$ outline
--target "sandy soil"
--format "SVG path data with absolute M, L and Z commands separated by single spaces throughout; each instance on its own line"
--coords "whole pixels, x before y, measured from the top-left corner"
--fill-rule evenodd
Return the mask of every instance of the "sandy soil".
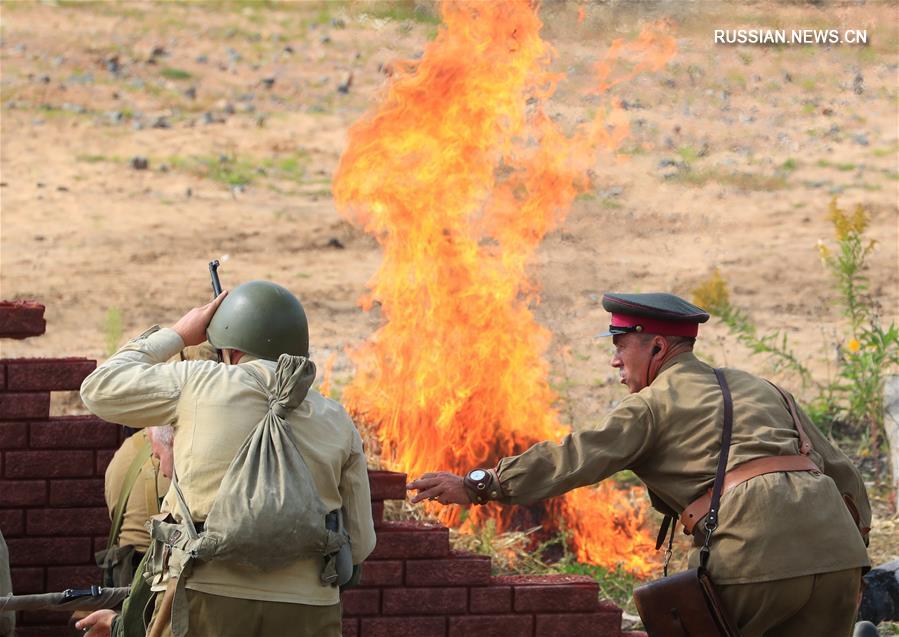
M 271 7 L 245 2 L 150 5 L 137 2 L 78 4 L 19 1 L 2 5 L 2 122 L 0 196 L 2 200 L 2 299 L 32 298 L 47 305 L 48 334 L 38 339 L 0 343 L 3 357 L 85 355 L 103 359 L 111 348 L 154 323 L 169 324 L 208 295 L 207 260 L 227 257 L 221 274 L 226 287 L 255 277 L 278 280 L 300 295 L 310 315 L 314 358 L 339 354 L 333 371 L 338 389 L 352 374 L 344 349 L 365 339 L 378 324 L 378 316 L 361 312 L 357 302 L 381 258 L 375 242 L 342 220 L 333 207 L 329 185 L 351 124 L 375 103 L 386 80 L 384 66 L 397 57 L 416 56 L 437 30 L 430 5 L 292 2 Z M 667 69 L 614 89 L 628 105 L 633 130 L 619 158 L 597 158 L 594 192 L 578 200 L 561 228 L 546 238 L 532 268 L 544 291 L 535 316 L 555 334 L 550 359 L 564 419 L 582 427 L 622 393 L 608 364 L 608 345 L 590 338 L 608 320 L 599 303 L 603 291 L 672 291 L 686 296 L 717 267 L 730 284 L 733 303 L 747 310 L 762 330 L 784 328 L 799 355 L 822 377 L 832 366 L 834 345 L 845 339 L 845 324 L 832 304 L 836 292 L 819 259 L 816 242 L 834 239 L 825 211 L 833 195 L 845 207 L 864 204 L 871 215 L 870 236 L 879 242 L 869 270 L 872 294 L 888 321 L 897 317 L 897 23 L 897 5 L 726 5 L 722 3 L 584 4 L 585 20 L 578 23 L 576 3 L 547 2 L 542 10 L 546 36 L 558 49 L 558 68 L 570 76 L 554 100 L 555 115 L 573 123 L 591 108 L 579 92 L 589 84 L 590 65 L 616 37 L 634 37 L 643 22 L 672 16 L 679 52 Z M 869 46 L 726 46 L 713 44 L 713 29 L 739 27 L 868 29 Z M 715 362 L 770 373 L 767 361 L 749 356 L 714 320 L 704 331 L 699 352 Z M 149 160 L 145 171 L 131 166 L 137 156 Z M 351 72 L 349 91 L 337 90 Z

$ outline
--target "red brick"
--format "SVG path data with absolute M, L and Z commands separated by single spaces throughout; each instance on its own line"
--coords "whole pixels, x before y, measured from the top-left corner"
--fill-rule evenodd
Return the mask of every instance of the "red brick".
M 394 617 L 390 618 L 361 618 L 360 637 L 446 637 L 446 619 L 442 617 Z
M 24 448 L 28 447 L 28 427 L 27 423 L 21 422 L 0 422 L 0 449 L 7 449 Z
M 382 590 L 382 611 L 384 615 L 435 614 L 457 614 L 467 612 L 467 588 L 390 588 Z
M 43 316 L 45 307 L 33 301 L 0 301 L 0 337 L 19 339 L 44 334 L 46 327 L 46 322 Z
M 0 391 L 5 390 L 6 386 L 6 372 L 4 364 L 0 363 Z
M 389 499 L 402 500 L 406 499 L 406 474 L 386 471 L 368 471 L 372 500 L 385 500 Z
M 481 614 L 482 613 L 506 613 L 511 612 L 512 602 L 512 589 L 508 586 L 490 586 L 488 587 L 474 587 L 470 588 L 469 599 L 469 608 L 471 613 Z
M 51 591 L 61 591 L 67 588 L 82 588 L 100 584 L 102 573 L 99 567 L 91 565 L 83 565 L 79 566 L 52 566 L 47 568 L 47 588 Z
M 620 637 L 621 615 L 620 609 L 617 614 L 608 612 L 555 614 L 542 614 L 536 615 L 536 624 L 535 637 L 570 637 L 575 634 L 579 637 Z
M 115 452 L 114 450 L 97 450 L 96 457 L 95 476 L 104 477 L 106 469 L 111 461 Z
M 6 374 L 7 390 L 12 391 L 24 391 L 47 390 L 51 391 L 78 390 L 84 378 L 96 368 L 96 361 L 83 358 L 64 358 L 60 359 L 14 359 L 6 361 Z
M 32 509 L 27 511 L 27 522 L 28 536 L 68 536 L 86 534 L 95 535 L 109 532 L 110 522 L 108 511 L 105 507 L 89 508 Z
M 359 620 L 356 618 L 344 618 L 342 621 L 342 629 L 341 633 L 342 637 L 358 637 L 359 633 Z
M 49 416 L 50 402 L 50 392 L 10 393 L 0 393 L 0 419 L 5 420 L 40 419 L 45 419 Z
M 477 616 L 450 617 L 448 637 L 531 637 L 533 633 L 533 615 L 484 615 Z
M 46 591 L 44 584 L 44 568 L 13 568 L 10 570 L 12 582 L 12 589 L 15 594 L 24 594 L 41 593 Z
M 47 494 L 46 481 L 40 480 L 24 480 L 20 481 L 14 480 L 0 480 L 0 506 L 4 507 L 23 506 L 35 506 L 47 503 Z
M 535 585 L 539 586 L 571 584 L 592 585 L 597 585 L 595 580 L 591 576 L 581 575 L 554 574 L 550 575 L 514 575 L 496 576 L 491 579 L 491 583 L 495 585 L 518 586 L 524 586 Z
M 398 586 L 403 584 L 403 563 L 399 561 L 366 560 L 362 567 L 362 576 L 360 586 L 365 587 Z
M 35 611 L 25 611 L 20 613 L 18 623 L 25 625 L 36 625 L 41 626 L 52 625 L 56 625 L 60 635 L 64 635 L 69 632 L 60 627 L 67 625 L 72 613 L 64 611 L 37 610 Z
M 347 616 L 370 615 L 376 615 L 380 614 L 380 592 L 376 589 L 353 589 L 345 591 L 341 595 L 341 601 L 343 605 L 343 614 Z
M 24 535 L 25 530 L 24 523 L 24 511 L 15 509 L 2 509 L 0 512 L 0 527 L 5 537 L 12 537 Z
M 592 586 L 587 584 L 576 584 L 541 586 L 522 586 L 514 587 L 514 611 L 519 612 L 538 612 L 542 611 L 559 612 L 593 611 L 598 609 L 598 585 L 594 581 Z
M 449 533 L 447 528 L 436 524 L 430 524 L 418 522 L 384 522 L 377 532 L 377 544 L 369 559 L 416 558 L 445 557 L 449 552 Z
M 63 448 L 68 449 L 87 448 L 91 449 L 100 448 L 116 449 L 119 444 L 118 435 L 120 426 L 105 421 L 94 416 L 66 416 L 53 418 L 48 421 L 39 423 L 30 423 L 30 445 L 31 449 L 40 448 Z
M 383 512 L 384 508 L 383 501 L 373 501 L 371 504 L 372 514 L 374 525 L 377 529 L 381 526 L 383 519 Z
M 406 573 L 405 582 L 407 586 L 452 586 L 485 585 L 489 584 L 491 575 L 491 559 L 487 556 L 477 556 L 472 554 L 457 552 L 453 552 L 449 558 L 425 560 L 407 560 L 406 565 Z
M 15 566 L 30 566 L 50 564 L 81 564 L 90 562 L 93 558 L 91 538 L 85 537 L 59 537 L 57 538 L 14 538 L 7 540 L 10 558 L 10 565 Z
M 86 450 L 53 450 L 51 451 L 11 451 L 5 453 L 5 476 L 9 478 L 50 478 L 73 477 L 91 477 L 94 473 L 94 452 Z
M 104 480 L 99 478 L 91 479 L 77 479 L 51 480 L 49 486 L 49 504 L 53 506 L 106 506 L 104 491 Z

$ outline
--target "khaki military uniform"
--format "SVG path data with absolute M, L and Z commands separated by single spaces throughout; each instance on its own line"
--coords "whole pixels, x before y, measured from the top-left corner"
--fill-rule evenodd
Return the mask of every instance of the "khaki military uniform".
M 600 481 L 621 470 L 631 468 L 668 507 L 678 513 L 712 486 L 719 456 L 724 400 L 711 367 L 685 352 L 666 362 L 651 385 L 625 398 L 596 427 L 572 433 L 560 443 L 542 442 L 518 456 L 502 459 L 496 469 L 506 502 L 528 503 Z M 739 485 L 722 497 L 719 526 L 713 537 L 709 570 L 746 637 L 763 634 L 769 629 L 752 614 L 760 608 L 744 604 L 744 598 L 760 600 L 757 584 L 848 571 L 846 581 L 854 580 L 855 589 L 847 591 L 847 598 L 854 604 L 861 567 L 869 566 L 865 543 L 843 501 L 842 494 L 850 494 L 860 512 L 861 526 L 870 527 L 871 511 L 862 479 L 847 457 L 827 441 L 805 414 L 800 414 L 814 449 L 810 457 L 823 472 L 781 472 L 761 475 Z M 748 373 L 730 369 L 724 371 L 734 400 L 733 429 L 728 470 L 754 458 L 799 454 L 799 438 L 784 400 L 774 386 Z M 810 603 L 807 595 L 785 611 L 788 618 Z M 840 632 L 820 633 L 792 632 L 793 635 L 849 634 Z M 691 552 L 691 566 L 698 566 L 698 550 Z M 833 606 L 819 610 L 831 617 L 838 610 Z M 786 588 L 800 596 L 801 585 Z M 694 544 L 701 545 L 701 533 L 696 533 Z
M 220 482 L 242 443 L 268 410 L 268 399 L 246 367 L 250 364 L 272 389 L 275 384 L 275 363 L 245 355 L 237 366 L 208 361 L 185 361 L 161 365 L 184 346 L 179 334 L 170 329 L 163 329 L 134 340 L 86 377 L 80 392 L 87 407 L 104 419 L 138 428 L 169 423 L 175 428 L 174 445 L 175 472 L 194 521 L 202 523 L 213 504 Z M 360 435 L 341 405 L 311 390 L 299 407 L 285 416 L 291 436 L 311 472 L 318 494 L 327 510 L 343 509 L 345 527 L 351 539 L 353 564 L 360 564 L 374 548 L 375 540 L 366 463 Z M 285 624 L 282 634 L 299 634 L 295 627 L 302 624 L 304 606 L 330 607 L 330 629 L 315 634 L 340 635 L 339 590 L 320 584 L 321 560 L 311 559 L 284 564 L 281 568 L 266 572 L 225 560 L 196 564 L 185 586 L 193 600 L 207 596 L 203 604 L 191 603 L 190 626 L 199 627 L 203 621 L 194 609 L 233 609 L 250 600 L 292 605 L 292 620 Z M 161 507 L 179 519 L 180 513 L 172 492 Z M 240 630 L 220 634 L 251 634 Z
M 1 531 L 0 529 L 0 596 L 12 595 L 12 589 L 10 567 L 8 549 Z M 15 613 L 8 611 L 0 613 L 0 637 L 13 637 L 15 633 Z
M 120 547 L 131 546 L 140 553 L 146 553 L 151 539 L 145 526 L 150 516 L 159 512 L 160 499 L 167 493 L 170 482 L 159 470 L 159 461 L 151 456 L 143 465 L 130 493 L 124 509 L 121 528 L 116 545 Z M 135 458 L 145 444 L 149 444 L 146 433 L 141 431 L 126 439 L 114 455 L 105 473 L 104 493 L 111 520 L 122 489 L 126 476 Z

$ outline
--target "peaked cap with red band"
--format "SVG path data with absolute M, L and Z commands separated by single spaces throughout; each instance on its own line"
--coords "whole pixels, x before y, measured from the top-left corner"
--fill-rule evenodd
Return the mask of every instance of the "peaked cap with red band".
M 609 330 L 597 335 L 601 337 L 634 332 L 666 336 L 675 336 L 696 337 L 698 333 L 698 325 L 709 320 L 709 314 L 700 308 L 675 295 L 664 293 L 625 294 L 613 293 L 605 293 L 602 298 L 603 308 L 612 314 Z

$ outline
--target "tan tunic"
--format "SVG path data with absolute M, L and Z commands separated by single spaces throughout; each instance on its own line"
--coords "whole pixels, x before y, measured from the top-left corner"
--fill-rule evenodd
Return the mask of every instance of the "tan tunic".
M 135 339 L 85 378 L 80 392 L 86 405 L 101 418 L 134 427 L 174 424 L 174 466 L 187 503 L 196 522 L 205 520 L 227 469 L 242 443 L 268 410 L 268 400 L 244 365 L 253 365 L 274 389 L 275 363 L 245 356 L 238 365 L 226 365 L 211 361 L 186 361 L 162 364 L 184 346 L 179 334 L 170 329 L 163 329 Z M 328 510 L 344 507 L 346 528 L 351 538 L 353 563 L 361 563 L 374 548 L 375 539 L 366 462 L 359 433 L 341 405 L 310 390 L 303 403 L 286 417 L 293 438 L 314 479 L 319 496 Z M 320 559 L 296 561 L 274 571 L 261 572 L 229 561 L 214 561 L 196 565 L 186 585 L 190 589 L 230 597 L 318 605 L 335 605 L 339 599 L 337 589 L 320 585 Z M 171 489 L 162 508 L 181 517 Z
M 167 493 L 170 482 L 159 470 L 158 460 L 151 456 L 143 465 L 125 505 L 117 546 L 134 546 L 139 552 L 146 552 L 149 546 L 150 536 L 145 526 L 150 516 L 159 512 L 159 499 Z M 127 474 L 135 457 L 143 445 L 148 442 L 146 432 L 141 431 L 126 439 L 114 455 L 105 473 L 105 498 L 111 521 Z
M 711 487 L 718 460 L 723 419 L 723 399 L 712 368 L 687 352 L 668 361 L 650 386 L 625 398 L 596 427 L 569 434 L 561 443 L 541 442 L 518 456 L 501 459 L 497 468 L 500 484 L 510 503 L 526 503 L 558 495 L 577 487 L 597 482 L 623 469 L 632 469 L 669 507 L 679 512 Z M 766 581 L 869 566 L 865 544 L 841 498 L 841 493 L 850 493 L 858 507 L 864 526 L 870 526 L 870 507 L 861 477 L 847 457 L 829 443 L 803 412 L 803 425 L 814 447 L 811 457 L 825 475 L 808 472 L 775 473 L 759 476 L 734 488 L 722 498 L 719 528 L 714 535 L 709 569 L 716 583 L 727 584 Z M 734 399 L 734 422 L 728 469 L 761 456 L 799 454 L 799 439 L 787 407 L 777 390 L 761 379 L 742 371 L 730 369 L 724 371 Z M 693 551 L 690 564 L 698 564 L 698 551 Z

